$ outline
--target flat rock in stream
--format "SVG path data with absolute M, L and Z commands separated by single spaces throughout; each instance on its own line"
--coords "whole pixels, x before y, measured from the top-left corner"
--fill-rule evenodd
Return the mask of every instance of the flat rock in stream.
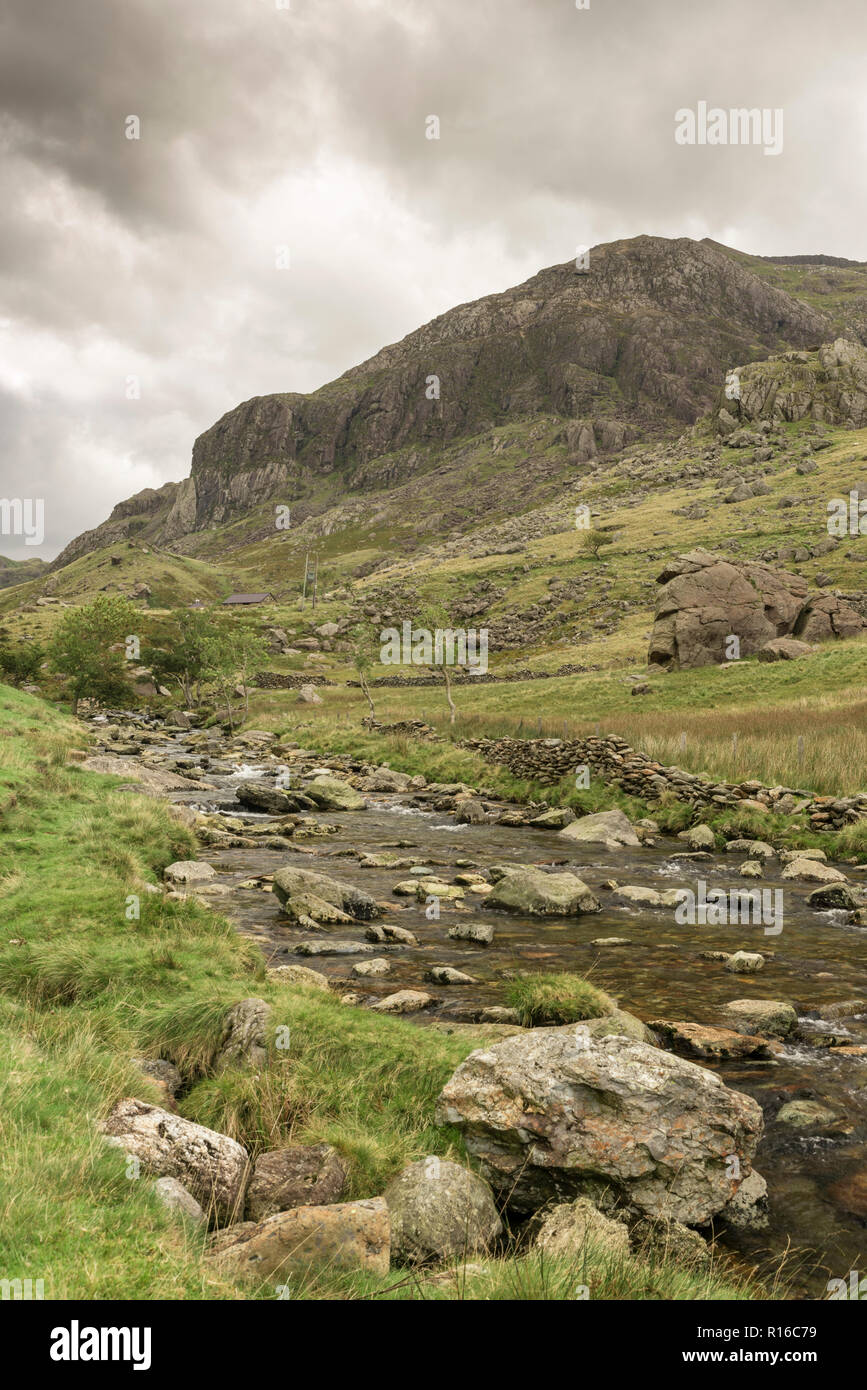
M 505 867 L 505 871 L 486 900 L 488 906 L 502 910 L 536 916 L 572 916 L 600 911 L 601 904 L 584 882 L 571 872 L 547 873 L 533 866 L 516 865 Z
M 294 947 L 294 953 L 307 957 L 323 956 L 372 955 L 375 947 L 364 943 L 346 940 L 338 940 L 330 939 L 325 941 L 303 942 Z
M 287 916 L 305 926 L 352 922 L 358 920 L 371 920 L 382 916 L 382 909 L 373 897 L 353 886 L 313 871 L 287 867 L 276 871 L 273 878 L 272 888 Z
M 562 838 L 584 843 L 598 844 L 608 849 L 615 849 L 622 846 L 639 847 L 641 842 L 626 815 L 617 808 L 607 811 L 583 816 L 564 827 L 559 833 Z
M 760 1036 L 741 1033 L 728 1029 L 710 1027 L 690 1022 L 656 1019 L 649 1022 L 648 1027 L 661 1036 L 669 1048 L 688 1055 L 708 1060 L 716 1060 L 755 1056 L 766 1057 L 770 1055 L 767 1040 Z
M 304 787 L 304 793 L 322 809 L 329 811 L 360 811 L 367 809 L 367 803 L 362 795 L 347 783 L 338 778 L 328 775 L 317 777 Z

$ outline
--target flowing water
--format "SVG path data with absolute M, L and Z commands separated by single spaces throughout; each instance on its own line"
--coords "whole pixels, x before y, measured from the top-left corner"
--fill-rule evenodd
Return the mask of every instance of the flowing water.
M 779 864 L 772 860 L 758 886 L 738 877 L 739 856 L 720 856 L 689 866 L 670 857 L 683 846 L 662 836 L 655 846 L 612 851 L 562 840 L 549 830 L 456 824 L 450 814 L 413 807 L 411 794 L 369 795 L 366 812 L 322 814 L 338 833 L 273 849 L 207 849 L 204 853 L 231 892 L 216 903 L 243 931 L 259 941 L 270 965 L 294 961 L 316 969 L 368 1002 L 407 987 L 436 996 L 437 1007 L 412 1019 L 420 1026 L 444 1019 L 468 1020 L 485 1006 L 504 1003 L 504 978 L 513 970 L 577 971 L 616 997 L 621 1007 L 645 1019 L 662 1018 L 725 1026 L 719 1011 L 732 998 L 784 999 L 795 1005 L 802 1029 L 833 1034 L 839 1044 L 867 1044 L 867 1010 L 844 1019 L 823 1017 L 823 1009 L 845 1000 L 867 999 L 867 929 L 847 924 L 843 912 L 814 912 L 805 902 L 813 885 L 781 881 Z M 772 1058 L 706 1062 L 729 1085 L 753 1096 L 764 1109 L 766 1130 L 754 1163 L 769 1183 L 771 1223 L 764 1231 L 725 1234 L 726 1243 L 763 1270 L 790 1245 L 799 1253 L 786 1270 L 802 1296 L 822 1297 L 828 1277 L 848 1278 L 850 1269 L 867 1273 L 867 1056 L 842 1055 L 801 1041 L 783 1045 Z M 564 867 L 576 872 L 596 891 L 607 880 L 659 888 L 694 887 L 699 876 L 711 887 L 783 889 L 785 909 L 783 932 L 772 937 L 760 925 L 680 926 L 673 911 L 604 905 L 600 913 L 572 918 L 534 918 L 488 910 L 483 899 L 467 890 L 462 906 L 441 898 L 439 920 L 428 920 L 424 904 L 392 894 L 394 884 L 411 876 L 406 868 L 366 868 L 354 856 L 366 850 L 409 858 L 449 881 L 461 867 L 485 868 L 505 861 Z M 363 924 L 316 933 L 288 925 L 268 885 L 239 886 L 284 866 L 312 868 L 364 889 L 394 909 L 386 919 L 416 933 L 418 946 L 374 947 L 392 966 L 385 978 L 354 978 L 351 967 L 364 956 L 303 956 L 294 952 L 301 941 L 327 942 L 330 936 L 366 944 Z M 262 826 L 272 818 L 247 812 L 233 801 L 240 777 L 274 774 L 274 760 L 229 771 L 197 773 L 214 791 L 179 794 L 174 799 Z M 820 1133 L 798 1131 L 773 1120 L 782 1105 L 793 1098 L 817 1100 L 839 1118 Z M 732 975 L 701 951 L 759 950 L 767 960 L 757 975 Z M 487 947 L 449 938 L 449 926 L 481 921 L 494 926 L 494 942 Z M 434 985 L 423 978 L 431 965 L 450 965 L 474 977 L 473 985 Z M 595 938 L 627 937 L 628 945 L 594 946 Z

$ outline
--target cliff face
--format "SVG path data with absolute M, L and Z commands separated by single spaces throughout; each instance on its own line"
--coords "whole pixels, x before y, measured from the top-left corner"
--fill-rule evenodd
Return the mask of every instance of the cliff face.
M 830 335 L 828 317 L 768 283 L 713 243 L 640 237 L 592 248 L 588 272 L 580 273 L 572 262 L 545 270 L 518 287 L 454 308 L 311 395 L 281 394 L 255 398 L 233 409 L 194 442 L 191 478 L 176 487 L 158 533 L 163 543 L 229 520 L 271 496 L 289 502 L 330 491 L 333 496 L 391 483 L 389 455 L 408 445 L 440 445 L 542 411 L 564 417 L 606 448 L 616 448 L 637 428 L 681 428 L 712 408 L 731 365 L 786 348 L 812 347 Z M 67 547 L 76 554 L 92 548 L 106 530 L 100 527 Z
M 717 416 L 720 432 L 726 436 L 740 424 L 748 424 L 762 419 L 791 422 L 807 418 L 838 426 L 862 429 L 867 423 L 867 348 L 845 338 L 821 345 L 816 352 L 791 351 L 735 368 L 735 378 L 730 387 L 734 398 L 722 400 Z

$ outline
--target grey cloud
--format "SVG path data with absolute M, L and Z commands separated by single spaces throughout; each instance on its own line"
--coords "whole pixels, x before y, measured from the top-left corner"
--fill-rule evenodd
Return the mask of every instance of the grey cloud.
M 272 390 L 310 390 L 456 303 L 507 287 L 586 244 L 645 232 L 713 237 L 759 253 L 817 251 L 867 258 L 866 199 L 857 173 L 864 161 L 862 77 L 867 16 L 858 0 L 830 0 L 820 10 L 782 0 L 736 0 L 715 7 L 688 0 L 594 0 L 585 12 L 562 0 L 357 0 L 294 0 L 288 13 L 262 0 L 7 0 L 0 25 L 0 313 L 7 318 L 0 369 L 4 496 L 38 482 L 55 501 L 44 553 L 50 554 L 136 489 L 186 475 L 193 437 L 241 399 Z M 783 107 L 786 148 L 777 160 L 756 149 L 677 147 L 674 112 L 701 99 L 723 106 Z M 121 393 L 126 373 L 141 374 L 143 399 L 133 411 Z M 125 140 L 122 121 L 130 113 L 142 117 L 142 140 Z M 275 270 L 274 247 L 290 244 L 292 270 Z M 424 120 L 433 113 L 441 119 L 441 140 L 424 139 Z M 24 555 L 4 536 L 0 551 Z

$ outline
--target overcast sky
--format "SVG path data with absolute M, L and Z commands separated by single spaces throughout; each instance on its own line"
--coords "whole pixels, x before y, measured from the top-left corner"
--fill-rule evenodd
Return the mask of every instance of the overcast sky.
M 863 0 L 594 0 L 582 11 L 570 0 L 290 0 L 110 0 L 2 0 L 0 7 L 0 496 L 45 498 L 45 544 L 39 548 L 0 535 L 0 554 L 48 557 L 135 491 L 187 476 L 193 438 L 227 410 L 255 394 L 315 388 L 455 304 L 516 284 L 546 265 L 574 258 L 576 246 L 641 234 L 707 236 L 758 254 L 822 252 L 867 260 L 865 12 Z M 675 111 L 702 101 L 721 107 L 783 108 L 784 150 L 767 157 L 761 147 L 688 147 L 675 143 Z M 426 139 L 426 117 L 439 117 L 440 140 Z M 140 118 L 140 139 L 127 139 L 130 115 Z M 289 268 L 275 264 L 288 246 Z

